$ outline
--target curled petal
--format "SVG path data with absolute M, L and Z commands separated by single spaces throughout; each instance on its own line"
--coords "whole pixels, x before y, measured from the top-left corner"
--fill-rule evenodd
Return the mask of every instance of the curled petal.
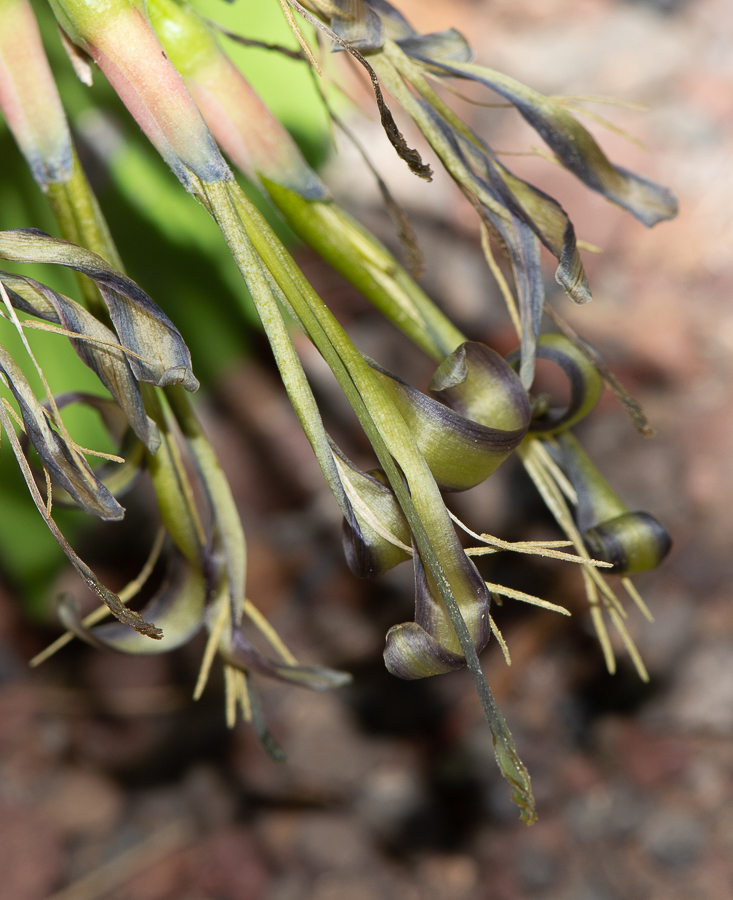
M 603 380 L 597 369 L 583 353 L 566 337 L 559 333 L 547 333 L 540 336 L 538 343 L 537 356 L 555 363 L 565 372 L 570 384 L 570 404 L 564 409 L 551 409 L 533 419 L 529 427 L 530 433 L 551 435 L 564 432 L 586 416 L 594 407 L 600 398 L 603 390 Z M 517 353 L 508 356 L 510 362 L 516 359 Z
M 6 287 L 10 301 L 15 308 L 52 323 L 70 332 L 84 336 L 90 340 L 70 339 L 71 344 L 82 361 L 95 372 L 123 410 L 131 427 L 151 452 L 155 452 L 161 441 L 156 426 L 146 414 L 139 385 L 133 374 L 128 359 L 120 345 L 116 335 L 79 304 L 40 283 L 26 277 L 0 272 L 0 279 Z
M 141 288 L 96 254 L 69 242 L 55 238 L 34 229 L 21 229 L 0 232 L 0 258 L 21 263 L 45 263 L 62 265 L 89 276 L 97 285 L 107 306 L 121 344 L 137 355 L 130 358 L 130 365 L 137 380 L 161 386 L 181 384 L 189 391 L 197 391 L 199 384 L 192 371 L 190 353 L 177 328 Z
M 161 587 L 140 613 L 147 619 L 154 618 L 164 633 L 160 640 L 152 641 L 120 622 L 113 622 L 91 628 L 84 628 L 76 599 L 65 595 L 61 598 L 57 607 L 58 615 L 64 626 L 83 640 L 98 647 L 106 646 L 121 652 L 138 655 L 160 654 L 171 651 L 188 642 L 203 626 L 206 590 L 204 578 L 200 570 L 188 565 L 180 554 L 176 554 L 176 558 L 170 563 L 168 576 Z
M 627 513 L 586 530 L 583 535 L 586 545 L 594 557 L 610 563 L 614 566 L 610 571 L 615 574 L 631 574 L 656 568 L 668 554 L 672 544 L 670 535 L 661 523 L 652 515 L 643 511 Z
M 45 467 L 53 477 L 68 493 L 77 505 L 86 512 L 107 520 L 117 521 L 123 518 L 124 510 L 107 489 L 97 478 L 78 450 L 71 448 L 62 436 L 51 427 L 46 411 L 36 398 L 23 373 L 6 351 L 0 346 L 0 373 L 5 379 L 18 404 L 26 434 Z
M 221 654 L 228 664 L 246 670 L 251 669 L 269 677 L 313 690 L 320 691 L 341 687 L 351 682 L 351 677 L 349 673 L 331 669 L 326 667 L 294 665 L 279 661 L 271 660 L 255 648 L 241 629 L 236 627 L 232 631 L 230 648 Z
M 652 569 L 659 565 L 668 554 L 672 543 L 670 535 L 657 519 L 646 511 L 630 512 L 589 458 L 575 437 L 566 432 L 557 441 L 548 444 L 549 451 L 566 472 L 577 495 L 576 520 L 589 551 L 594 557 L 612 564 L 611 572 L 615 574 L 631 574 Z
M 125 462 L 108 462 L 96 468 L 95 475 L 98 479 L 116 499 L 124 495 L 133 487 L 145 464 L 145 449 L 142 443 L 129 428 L 125 417 L 117 404 L 105 398 L 83 393 L 69 393 L 55 396 L 56 405 L 59 410 L 73 403 L 81 403 L 98 411 L 111 437 L 119 446 L 118 454 Z M 72 498 L 62 487 L 54 488 L 53 499 L 55 505 L 75 505 Z
M 335 457 L 345 490 L 353 511 L 351 520 L 345 518 L 343 525 L 343 547 L 347 563 L 354 574 L 363 578 L 376 577 L 411 557 L 410 530 L 401 508 L 382 471 L 374 470 L 368 473 L 362 472 L 333 445 Z
M 529 417 L 529 403 L 526 392 L 504 359 L 492 349 L 477 342 L 466 342 L 456 349 L 438 368 L 430 381 L 429 390 L 443 403 L 467 418 L 487 427 L 510 431 L 520 431 L 526 428 Z
M 523 117 L 538 133 L 554 152 L 563 165 L 590 188 L 628 211 L 648 227 L 674 217 L 678 210 L 676 198 L 667 188 L 611 163 L 587 130 L 557 102 L 503 74 L 471 63 L 449 62 L 429 58 L 416 53 L 414 58 L 421 59 L 442 73 L 483 83 L 513 104 Z
M 446 672 L 465 666 L 465 660 L 456 636 L 432 578 L 426 571 L 419 554 L 415 552 L 415 592 L 416 598 L 415 621 L 394 626 L 388 631 L 384 656 L 387 669 L 397 677 L 412 680 Z M 462 570 L 465 591 L 462 600 L 461 610 L 476 650 L 480 652 L 487 644 L 491 634 L 489 615 L 490 596 L 484 582 L 472 562 L 463 553 Z
M 423 394 L 373 363 L 372 367 L 381 377 L 408 425 L 439 486 L 446 490 L 465 490 L 484 481 L 519 444 L 525 435 L 529 419 L 529 401 L 513 371 L 498 354 L 483 345 L 468 342 L 462 345 L 442 364 L 431 384 L 434 393 L 449 402 L 450 392 L 446 387 L 452 383 L 450 372 L 460 370 L 463 382 L 457 393 L 476 396 L 465 404 L 475 413 L 469 416 Z
M 386 667 L 391 674 L 404 680 L 415 680 L 459 669 L 465 665 L 465 659 L 460 655 L 447 650 L 420 626 L 414 621 L 393 626 L 387 633 L 384 657 Z
M 331 14 L 331 28 L 338 36 L 360 51 L 368 51 L 381 48 L 384 41 L 384 28 L 380 16 L 366 3 L 361 0 L 329 0 L 330 6 L 341 11 L 343 15 Z M 334 44 L 334 51 L 343 49 L 338 45 Z

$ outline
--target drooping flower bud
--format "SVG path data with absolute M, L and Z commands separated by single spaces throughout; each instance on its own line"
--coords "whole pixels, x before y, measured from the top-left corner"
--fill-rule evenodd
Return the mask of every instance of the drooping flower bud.
M 458 330 L 419 287 L 384 245 L 331 199 L 327 189 L 303 157 L 295 141 L 221 49 L 207 24 L 192 9 L 173 0 L 149 0 L 147 7 L 154 28 L 168 56 L 180 72 L 214 137 L 235 166 L 252 180 L 259 181 L 295 232 L 434 358 L 441 360 L 465 339 Z
M 146 414 L 139 384 L 134 376 L 128 360 L 115 334 L 75 301 L 32 279 L 0 271 L 0 279 L 6 290 L 10 301 L 15 308 L 61 327 L 71 334 L 79 335 L 80 339 L 71 338 L 72 345 L 82 361 L 94 371 L 116 400 L 134 431 L 151 452 L 155 452 L 161 440 L 154 423 Z
M 180 74 L 199 108 L 212 134 L 234 165 L 255 180 L 260 175 L 309 199 L 324 199 L 329 196 L 326 188 L 308 165 L 288 132 L 270 112 L 253 89 L 221 49 L 210 29 L 193 10 L 172 0 L 148 0 L 147 11 L 156 33 L 169 58 Z
M 644 511 L 630 512 L 595 466 L 574 436 L 566 432 L 554 442 L 548 443 L 548 449 L 567 474 L 577 494 L 576 516 L 578 527 L 592 557 L 612 564 L 611 572 L 615 574 L 631 574 L 655 568 L 662 562 L 671 548 L 671 536 L 654 516 Z

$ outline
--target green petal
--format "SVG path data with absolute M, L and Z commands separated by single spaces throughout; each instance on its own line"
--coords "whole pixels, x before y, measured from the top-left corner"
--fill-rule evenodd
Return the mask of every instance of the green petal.
M 439 486 L 445 490 L 464 490 L 479 484 L 492 474 L 523 439 L 529 422 L 529 404 L 527 396 L 513 371 L 499 355 L 483 345 L 468 342 L 457 349 L 439 369 L 440 376 L 431 383 L 431 388 L 443 398 L 476 393 L 476 399 L 465 404 L 482 417 L 466 416 L 449 406 L 428 397 L 374 363 L 370 363 L 389 392 L 411 431 Z M 448 372 L 464 369 L 462 386 L 452 395 L 449 388 L 454 384 Z
M 647 512 L 629 512 L 627 507 L 614 491 L 572 434 L 564 433 L 557 441 L 548 443 L 548 450 L 566 472 L 577 494 L 576 521 L 588 548 L 594 557 L 613 564 L 613 574 L 631 574 L 655 568 L 662 562 L 671 548 L 671 538 L 666 530 L 657 519 Z
M 196 391 L 199 385 L 192 371 L 190 353 L 177 328 L 141 288 L 97 255 L 67 241 L 57 239 L 34 229 L 21 229 L 0 232 L 0 258 L 20 263 L 46 263 L 62 265 L 87 275 L 95 281 L 107 306 L 121 344 L 138 355 L 130 358 L 130 366 L 138 380 L 161 386 L 181 383 L 189 391 Z
M 555 363 L 565 372 L 570 384 L 570 403 L 565 409 L 551 409 L 533 419 L 529 427 L 530 433 L 552 435 L 564 432 L 586 416 L 594 408 L 603 391 L 603 380 L 597 369 L 583 353 L 566 336 L 552 332 L 541 335 L 538 342 L 537 356 Z M 518 355 L 516 352 L 507 357 L 510 362 L 515 361 Z
M 110 392 L 124 412 L 131 427 L 151 452 L 155 452 L 160 442 L 160 437 L 154 424 L 146 414 L 140 389 L 131 369 L 129 361 L 122 349 L 115 350 L 114 345 L 120 345 L 116 335 L 78 303 L 29 278 L 0 272 L 0 280 L 5 286 L 12 304 L 16 308 L 70 331 L 94 339 L 90 341 L 70 339 L 71 344 L 83 362 L 96 373 L 102 383 Z
M 347 564 L 357 577 L 372 578 L 381 575 L 395 566 L 411 557 L 410 547 L 411 539 L 409 527 L 397 500 L 382 471 L 377 469 L 367 473 L 363 472 L 344 456 L 336 446 L 332 445 L 341 477 L 353 511 L 352 517 L 343 519 L 343 546 Z

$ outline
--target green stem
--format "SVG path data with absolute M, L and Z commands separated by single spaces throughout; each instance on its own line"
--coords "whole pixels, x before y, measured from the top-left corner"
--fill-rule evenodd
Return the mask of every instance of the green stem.
M 71 178 L 66 182 L 48 183 L 47 193 L 62 235 L 65 239 L 95 252 L 123 272 L 122 263 L 96 198 L 88 182 L 75 151 L 73 151 L 73 168 Z M 85 275 L 77 272 L 77 277 L 87 308 L 102 322 L 109 325 L 110 321 L 108 310 L 94 282 Z
M 232 612 L 235 622 L 241 620 L 246 582 L 246 541 L 240 518 L 228 482 L 214 451 L 204 433 L 187 392 L 179 385 L 164 388 L 166 398 L 195 459 L 201 479 L 208 493 L 220 539 L 227 573 Z
M 261 178 L 267 191 L 295 232 L 371 301 L 373 305 L 437 362 L 441 361 L 467 339 L 450 320 L 422 290 L 385 247 L 369 232 L 335 203 L 328 201 L 309 201 L 276 183 Z

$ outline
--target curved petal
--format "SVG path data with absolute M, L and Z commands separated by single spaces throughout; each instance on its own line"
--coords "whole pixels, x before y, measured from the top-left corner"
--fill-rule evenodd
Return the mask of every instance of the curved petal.
M 58 603 L 57 611 L 62 624 L 80 638 L 98 647 L 104 646 L 126 653 L 138 655 L 149 655 L 169 652 L 188 642 L 204 624 L 204 611 L 206 591 L 205 582 L 201 571 L 188 565 L 180 554 L 176 553 L 165 582 L 140 613 L 147 619 L 155 619 L 162 631 L 161 640 L 152 641 L 120 622 L 113 622 L 91 628 L 83 626 L 77 600 L 65 594 Z
M 293 665 L 280 661 L 271 660 L 254 647 L 240 628 L 233 628 L 230 649 L 225 652 L 219 651 L 228 664 L 246 670 L 251 669 L 269 677 L 313 690 L 320 691 L 341 687 L 351 682 L 352 678 L 349 673 L 318 666 Z
M 160 437 L 156 426 L 146 414 L 140 389 L 129 362 L 115 334 L 78 303 L 32 279 L 0 271 L 0 280 L 5 285 L 10 301 L 14 307 L 72 332 L 92 339 L 87 341 L 70 338 L 71 343 L 81 360 L 96 373 L 102 383 L 110 392 L 124 412 L 130 425 L 143 443 L 154 453 L 160 443 Z
M 596 558 L 612 564 L 611 572 L 615 574 L 631 574 L 652 569 L 659 565 L 670 551 L 672 542 L 670 535 L 655 517 L 644 511 L 630 512 L 587 455 L 575 437 L 567 432 L 556 441 L 548 444 L 548 450 L 566 472 L 577 495 L 576 520 L 590 553 Z
M 124 517 L 124 510 L 107 489 L 99 480 L 79 452 L 72 449 L 61 436 L 51 427 L 46 411 L 38 401 L 23 373 L 4 348 L 0 347 L 0 371 L 18 404 L 26 434 L 45 467 L 53 477 L 68 493 L 77 505 L 86 512 L 106 520 L 117 521 Z
M 137 284 L 114 268 L 98 255 L 67 241 L 55 238 L 35 229 L 19 229 L 0 232 L 0 258 L 20 263 L 45 263 L 62 265 L 89 276 L 97 285 L 107 306 L 121 344 L 138 355 L 130 358 L 130 366 L 137 379 L 160 386 L 181 384 L 189 391 L 197 391 L 199 384 L 192 371 L 190 352 L 175 325 Z
M 442 364 L 431 383 L 432 390 L 448 403 L 459 395 L 475 395 L 475 402 L 467 400 L 464 408 L 473 411 L 469 416 L 423 394 L 370 360 L 370 365 L 378 373 L 408 425 L 439 486 L 445 490 L 465 490 L 485 480 L 522 441 L 529 423 L 529 401 L 513 371 L 499 355 L 483 345 L 468 342 L 462 345 Z M 449 373 L 458 369 L 462 370 L 463 386 L 450 391 L 457 378 Z
M 678 210 L 676 198 L 667 188 L 611 163 L 588 131 L 557 102 L 503 74 L 472 63 L 448 62 L 413 53 L 413 58 L 422 60 L 443 73 L 483 83 L 513 104 L 523 117 L 538 133 L 553 151 L 564 166 L 590 188 L 628 211 L 648 227 L 675 217 Z
M 411 537 L 409 527 L 401 508 L 382 471 L 377 469 L 367 473 L 363 472 L 344 456 L 336 446 L 332 445 L 339 472 L 354 514 L 351 520 L 345 518 L 343 524 L 343 548 L 347 563 L 354 574 L 363 578 L 372 578 L 378 576 L 411 557 Z
M 583 353 L 566 337 L 559 333 L 550 332 L 540 336 L 538 344 L 537 356 L 555 363 L 564 371 L 570 381 L 570 404 L 564 409 L 551 409 L 533 419 L 529 427 L 530 433 L 551 435 L 564 432 L 582 419 L 594 408 L 603 391 L 603 380 L 597 369 Z M 516 361 L 518 354 L 516 352 L 506 357 L 510 363 Z
M 384 657 L 388 670 L 398 677 L 411 680 L 447 672 L 465 666 L 465 660 L 451 623 L 436 587 L 417 553 L 414 558 L 415 570 L 415 621 L 391 627 L 387 635 Z M 461 610 L 476 650 L 480 652 L 487 644 L 491 634 L 489 618 L 490 595 L 483 580 L 473 564 L 464 554 L 462 572 L 466 588 L 473 594 L 472 603 L 462 605 Z

